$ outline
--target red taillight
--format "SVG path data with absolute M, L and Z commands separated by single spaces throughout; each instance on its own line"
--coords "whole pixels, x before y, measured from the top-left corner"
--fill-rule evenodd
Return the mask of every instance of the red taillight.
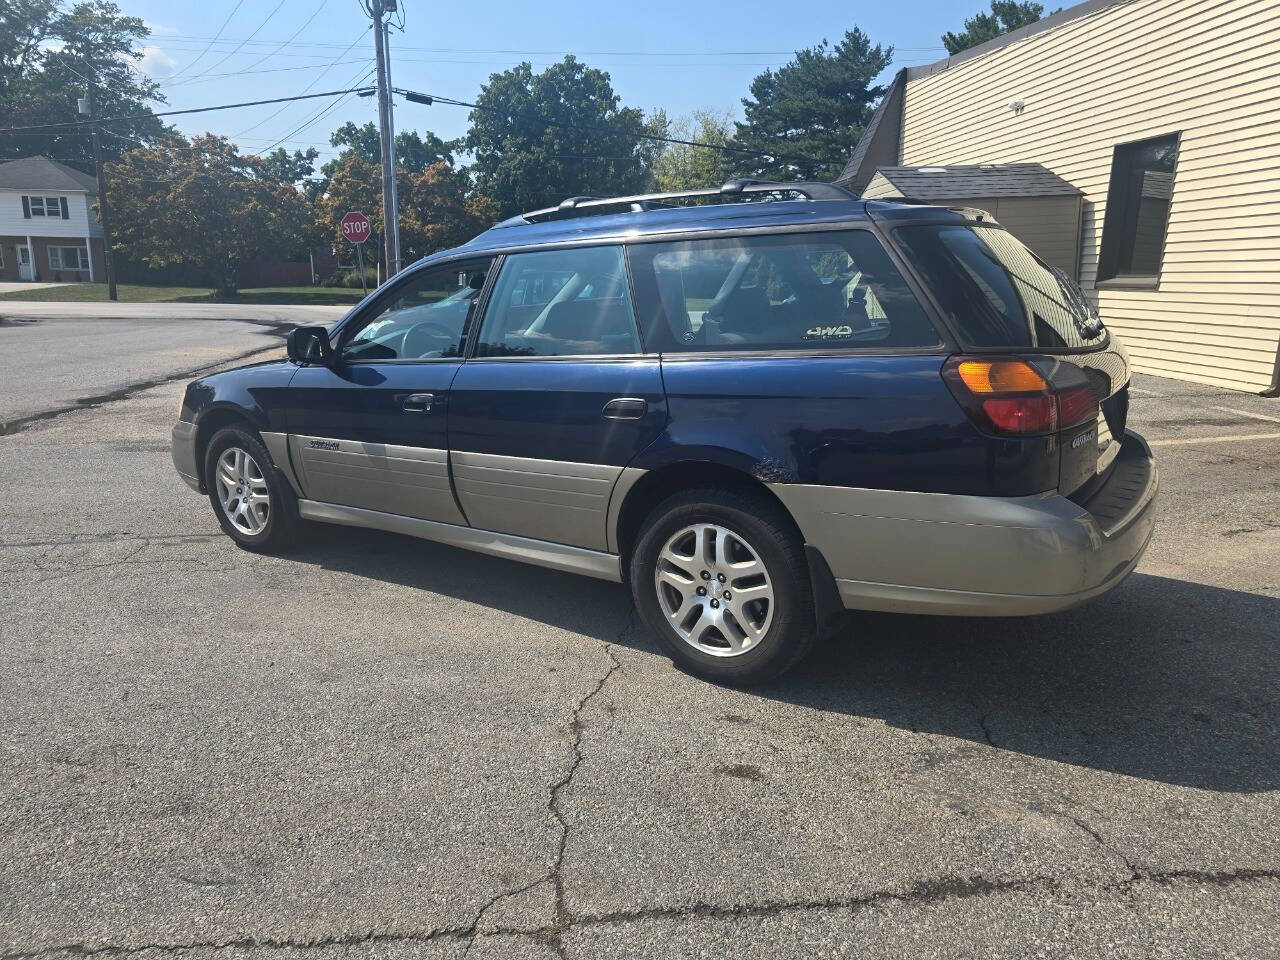
M 991 398 L 982 401 L 982 409 L 993 426 L 1003 432 L 1015 434 L 1032 434 L 1057 432 L 1057 406 L 1052 396 L 1027 396 L 1027 397 Z
M 1098 416 L 1098 402 L 1079 366 L 1048 357 L 1031 360 L 1015 357 L 982 358 L 957 356 L 949 359 L 943 367 L 942 375 L 956 399 L 977 426 L 985 431 L 1002 435 L 1027 436 L 1050 434 L 1085 422 Z
M 1057 394 L 1059 411 L 1060 429 L 1065 429 L 1088 421 L 1095 420 L 1098 414 L 1099 406 L 1093 390 L 1087 386 L 1068 388 Z

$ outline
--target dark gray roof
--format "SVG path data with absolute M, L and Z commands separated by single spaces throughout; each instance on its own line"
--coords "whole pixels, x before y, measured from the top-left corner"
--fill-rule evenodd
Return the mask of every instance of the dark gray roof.
M 97 186 L 95 178 L 56 161 L 40 156 L 33 156 L 12 161 L 0 163 L 0 189 L 13 189 L 79 191 L 97 194 Z
M 886 166 L 878 168 L 877 172 L 882 175 L 907 198 L 928 201 L 1009 197 L 1080 196 L 1082 191 L 1038 163 L 987 165 Z

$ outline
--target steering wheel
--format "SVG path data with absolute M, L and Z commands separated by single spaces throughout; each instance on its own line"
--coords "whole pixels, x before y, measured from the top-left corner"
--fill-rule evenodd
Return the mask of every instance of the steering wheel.
M 415 325 L 405 333 L 400 355 L 405 359 L 421 358 L 429 353 L 437 351 L 441 352 L 458 341 L 459 334 L 444 324 L 437 321 L 426 320 Z

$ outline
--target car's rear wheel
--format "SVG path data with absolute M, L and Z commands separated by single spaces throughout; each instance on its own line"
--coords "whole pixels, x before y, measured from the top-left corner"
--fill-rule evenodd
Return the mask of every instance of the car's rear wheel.
M 299 522 L 295 495 L 274 465 L 266 448 L 255 435 L 240 427 L 229 427 L 218 431 L 210 441 L 205 458 L 205 482 L 214 511 L 223 530 L 242 548 L 256 552 L 276 552 L 286 549 L 295 542 Z
M 765 497 L 743 491 L 706 488 L 679 493 L 658 505 L 645 521 L 631 559 L 630 576 L 633 597 L 646 623 L 679 667 L 713 681 L 734 684 L 759 683 L 776 677 L 802 659 L 815 642 L 814 612 L 802 542 L 785 512 Z

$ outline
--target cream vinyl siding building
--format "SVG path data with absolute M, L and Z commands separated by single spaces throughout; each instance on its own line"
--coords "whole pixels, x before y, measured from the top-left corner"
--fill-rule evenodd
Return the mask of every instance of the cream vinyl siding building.
M 1080 266 L 1080 230 L 1082 206 L 1082 192 L 1038 164 L 1005 164 L 1001 165 L 924 167 L 880 167 L 862 194 L 866 199 L 891 199 L 906 198 L 933 204 L 976 208 L 987 212 L 1050 265 L 1061 269 L 1079 280 Z
M 1257 392 L 1276 389 L 1280 346 L 1280 2 L 1271 0 L 1092 0 L 946 60 L 900 72 L 839 182 L 861 191 L 870 186 L 878 166 L 930 166 L 1038 163 L 1083 192 L 1079 230 L 1079 278 L 1112 330 L 1120 335 L 1141 372 Z

